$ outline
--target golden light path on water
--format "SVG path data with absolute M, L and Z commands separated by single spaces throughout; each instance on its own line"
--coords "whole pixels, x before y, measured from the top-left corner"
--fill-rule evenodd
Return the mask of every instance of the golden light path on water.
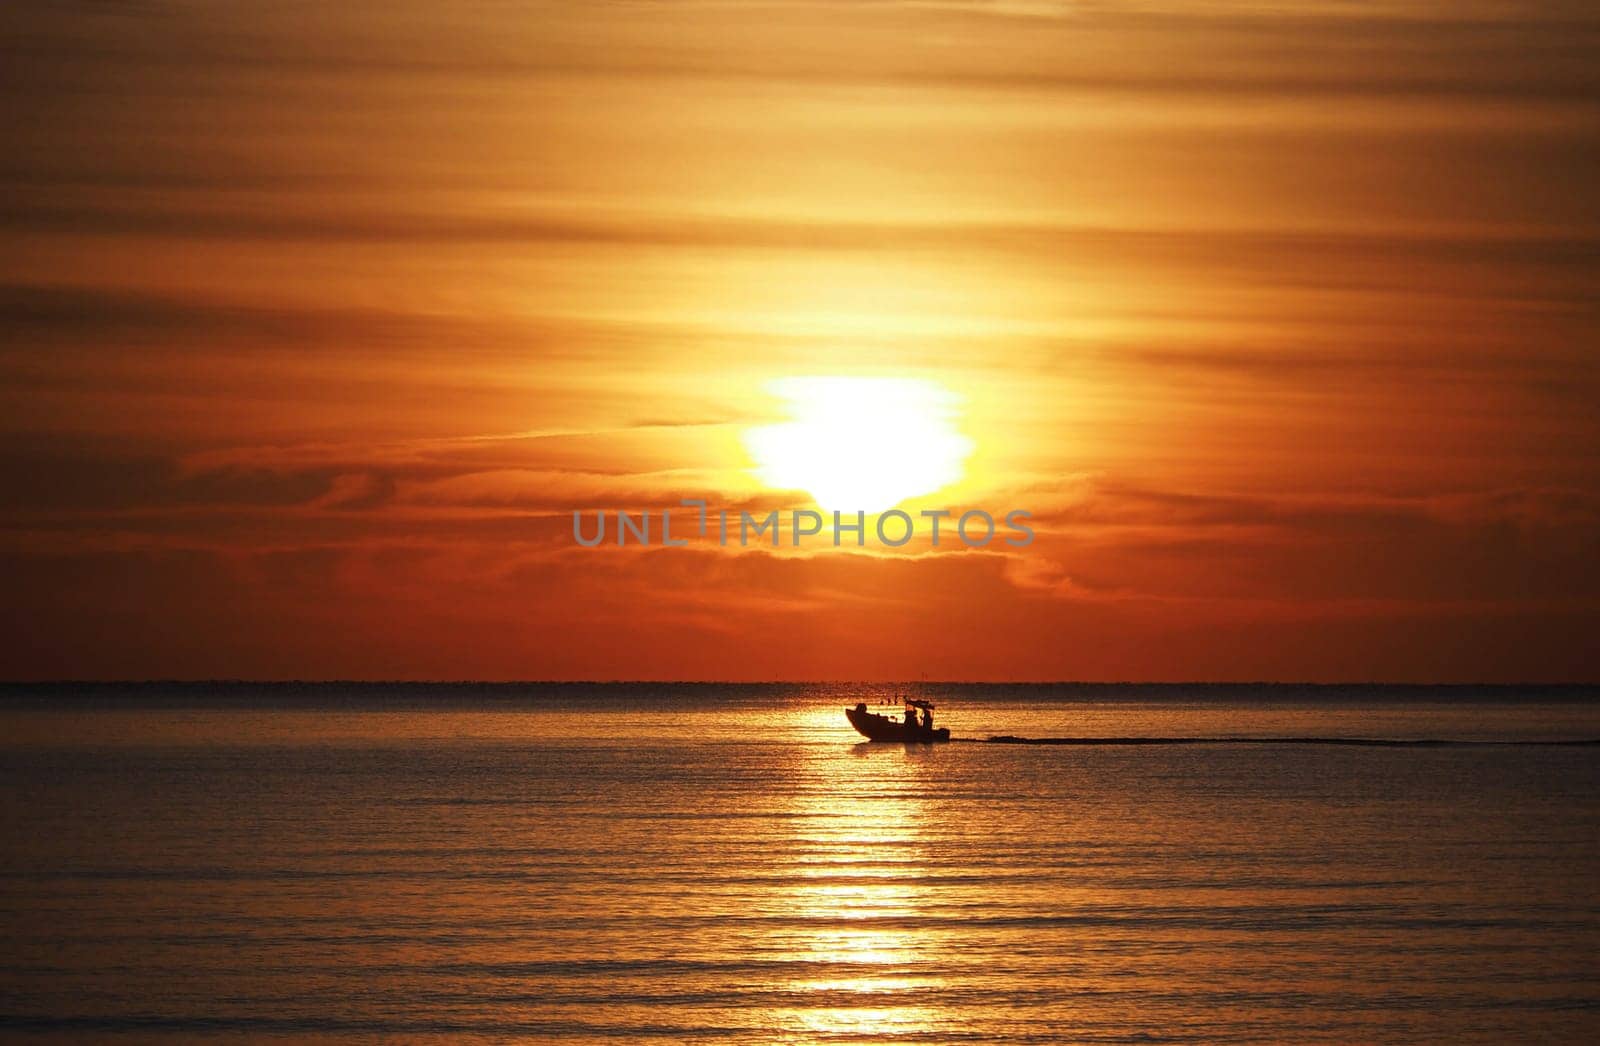
M 806 788 L 797 793 L 794 806 L 802 832 L 795 840 L 797 850 L 821 852 L 795 869 L 799 877 L 790 892 L 792 917 L 801 925 L 818 926 L 807 935 L 804 952 L 814 962 L 851 971 L 843 976 L 827 975 L 797 979 L 791 987 L 803 997 L 819 992 L 855 998 L 823 1009 L 797 1008 L 792 1021 L 810 1033 L 835 1037 L 893 1037 L 944 1024 L 938 1009 L 922 1000 L 939 997 L 939 976 L 929 973 L 927 942 L 900 922 L 926 911 L 932 901 L 925 878 L 916 874 L 925 856 L 926 789 L 931 786 L 921 761 L 908 757 L 892 789 L 864 791 L 859 773 L 866 751 L 842 761 L 832 747 L 807 750 Z M 838 712 L 820 707 L 797 715 L 797 728 L 813 732 L 836 727 Z M 908 996 L 920 1001 L 907 1006 Z

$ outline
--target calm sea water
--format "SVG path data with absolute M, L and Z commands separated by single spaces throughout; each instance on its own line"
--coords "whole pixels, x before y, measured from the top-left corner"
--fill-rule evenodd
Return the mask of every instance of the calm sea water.
M 1594 1041 L 1600 1033 L 1600 746 L 1528 743 L 1600 738 L 1595 692 L 1288 688 L 929 687 L 958 738 L 1306 738 L 1286 744 L 863 745 L 848 728 L 840 707 L 885 693 L 853 687 L 146 686 L 0 690 L 0 1032 L 81 1039 L 508 1040 L 830 1042 L 1361 1041 Z M 1369 746 L 1316 743 L 1339 738 L 1519 743 Z

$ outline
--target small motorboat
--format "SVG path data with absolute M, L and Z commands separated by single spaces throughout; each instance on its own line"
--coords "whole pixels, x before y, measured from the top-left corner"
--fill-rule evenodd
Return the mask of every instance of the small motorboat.
M 896 718 L 869 711 L 864 701 L 844 710 L 854 729 L 873 742 L 918 743 L 948 742 L 951 738 L 949 728 L 931 728 L 918 721 L 916 711 L 923 711 L 925 720 L 931 721 L 932 703 L 925 700 L 907 698 L 904 702 L 905 709 L 904 718 Z

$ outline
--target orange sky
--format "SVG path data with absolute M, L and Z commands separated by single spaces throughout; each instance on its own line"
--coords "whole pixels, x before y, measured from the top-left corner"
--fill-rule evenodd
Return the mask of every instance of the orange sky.
M 163 3 L 58 7 L 23 0 L 0 11 L 6 101 L 0 104 L 0 576 L 7 577 L 0 677 L 384 678 L 1588 680 L 1600 679 L 1600 64 L 1600 19 L 1587 4 L 1229 3 L 882 2 L 451 4 Z M 788 419 L 784 378 L 902 379 L 950 393 L 951 424 L 972 446 L 960 479 L 907 505 L 1033 511 L 1038 540 L 1027 548 L 580 549 L 571 538 L 572 509 L 658 508 L 699 496 L 717 506 L 808 507 L 809 493 L 765 486 L 748 435 Z

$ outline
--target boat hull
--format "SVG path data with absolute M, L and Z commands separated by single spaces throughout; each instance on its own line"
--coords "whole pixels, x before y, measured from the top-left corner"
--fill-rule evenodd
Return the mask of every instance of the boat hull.
M 919 725 L 908 727 L 904 722 L 870 712 L 864 712 L 855 708 L 845 707 L 847 717 L 856 730 L 871 741 L 901 743 L 926 743 L 949 742 L 950 734 L 949 728 L 924 729 Z

